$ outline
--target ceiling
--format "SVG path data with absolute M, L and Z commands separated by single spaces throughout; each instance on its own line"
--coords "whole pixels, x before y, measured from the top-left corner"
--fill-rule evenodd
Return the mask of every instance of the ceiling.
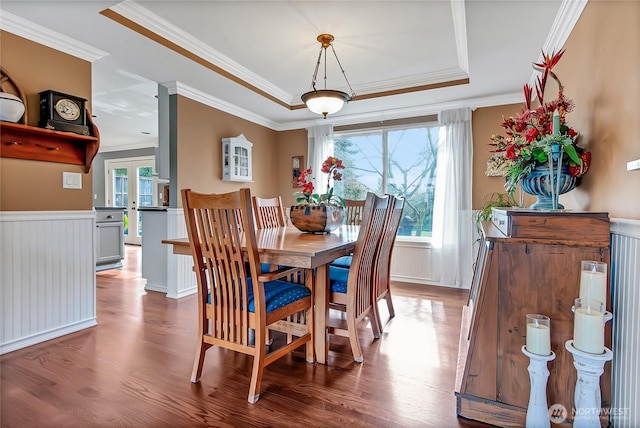
M 101 134 L 101 152 L 157 145 L 157 84 L 165 85 L 171 94 L 177 93 L 275 130 L 299 129 L 318 123 L 349 124 L 434 114 L 444 108 L 477 107 L 522 102 L 522 85 L 532 79 L 531 62 L 539 60 L 541 49 L 556 50 L 563 45 L 586 1 L 530 0 L 324 1 L 45 1 L 1 1 L 0 28 L 92 62 L 92 114 Z M 339 112 L 325 119 L 305 109 L 299 96 L 309 90 L 320 47 L 316 37 L 323 32 L 336 36 L 333 45 L 356 97 Z M 327 88 L 350 92 L 332 54 L 327 59 Z M 322 88 L 322 67 L 319 73 L 318 88 Z

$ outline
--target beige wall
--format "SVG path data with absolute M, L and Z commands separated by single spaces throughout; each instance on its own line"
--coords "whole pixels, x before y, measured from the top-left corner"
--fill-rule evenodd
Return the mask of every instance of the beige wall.
M 560 201 L 567 209 L 608 212 L 611 217 L 640 219 L 640 171 L 626 171 L 626 162 L 640 158 L 640 117 L 637 106 L 640 95 L 640 1 L 590 1 L 587 5 L 564 47 L 566 51 L 562 59 L 554 70 L 565 87 L 565 95 L 575 101 L 576 109 L 566 117 L 568 121 L 580 134 L 579 144 L 592 152 L 592 163 L 590 171 L 584 176 L 581 185 L 573 191 L 560 197 Z M 474 157 L 473 188 L 473 207 L 478 208 L 483 197 L 492 192 L 503 191 L 504 178 L 485 177 L 484 173 L 490 148 L 487 144 L 492 133 L 501 133 L 502 115 L 508 116 L 517 114 L 525 104 L 518 104 L 478 109 L 473 114 Z M 547 90 L 547 94 L 554 94 L 555 88 L 551 85 Z
M 640 170 L 626 171 L 626 162 L 640 158 L 640 115 L 637 110 L 640 97 L 640 1 L 590 1 L 587 5 L 565 46 L 566 52 L 557 67 L 557 72 L 565 88 L 565 94 L 576 102 L 576 109 L 570 116 L 571 123 L 582 135 L 582 145 L 592 151 L 592 165 L 576 195 L 580 206 L 591 211 L 608 211 L 611 217 L 640 219 Z
M 507 116 L 514 115 L 522 109 L 522 104 L 508 105 L 495 107 L 481 108 L 474 111 L 472 117 L 472 128 L 474 148 L 473 161 L 472 206 L 472 207 L 477 210 L 483 202 L 488 199 L 492 193 L 506 193 L 504 189 L 505 179 L 502 177 L 487 177 L 485 173 L 487 165 L 487 161 L 491 154 L 490 137 L 492 134 L 503 133 L 504 129 L 501 127 L 502 119 L 502 115 Z M 525 194 L 524 205 L 529 206 L 535 202 L 535 197 Z M 514 196 L 518 202 L 519 196 L 519 191 Z
M 290 206 L 295 204 L 294 192 L 302 189 L 294 188 L 292 181 L 293 172 L 292 167 L 292 158 L 295 156 L 303 156 L 305 164 L 300 167 L 305 168 L 310 165 L 307 155 L 307 131 L 304 129 L 288 131 L 278 133 L 278 157 L 283 163 L 282 168 L 278 168 L 278 190 L 285 206 Z
M 18 159 L 0 158 L 0 210 L 5 211 L 80 210 L 92 209 L 92 174 L 84 174 L 84 167 L 76 165 Z M 39 92 L 51 89 L 91 100 L 91 63 L 22 38 L 1 30 L 0 38 L 1 56 L 1 65 L 22 87 L 26 94 L 29 125 L 36 126 L 39 120 Z M 62 171 L 82 173 L 82 181 L 83 189 L 62 189 Z
M 178 96 L 177 153 L 177 189 L 189 188 L 195 191 L 205 193 L 222 193 L 234 191 L 244 187 L 250 187 L 252 195 L 271 197 L 279 194 L 279 170 L 289 163 L 278 155 L 277 132 L 210 107 L 182 96 Z M 222 139 L 237 136 L 242 133 L 253 145 L 253 183 L 228 182 L 222 181 Z M 180 199 L 177 206 L 183 206 Z

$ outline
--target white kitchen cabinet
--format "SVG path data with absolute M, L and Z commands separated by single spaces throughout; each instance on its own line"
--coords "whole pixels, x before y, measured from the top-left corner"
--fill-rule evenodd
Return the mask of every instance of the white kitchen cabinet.
M 95 248 L 96 254 L 96 270 L 99 271 L 109 269 L 122 267 L 122 261 L 125 257 L 124 240 L 124 208 L 110 207 L 105 208 L 96 208 Z

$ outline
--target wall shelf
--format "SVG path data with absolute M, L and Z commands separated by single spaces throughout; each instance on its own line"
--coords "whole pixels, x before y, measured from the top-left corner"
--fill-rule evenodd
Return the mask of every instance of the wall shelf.
M 98 151 L 100 140 L 98 129 L 91 120 L 91 116 L 87 114 L 89 121 L 89 127 L 92 135 L 88 136 L 67 132 L 57 131 L 15 123 L 5 122 L 0 123 L 0 157 L 34 160 L 79 165 L 84 165 L 85 174 L 89 172 L 92 162 Z

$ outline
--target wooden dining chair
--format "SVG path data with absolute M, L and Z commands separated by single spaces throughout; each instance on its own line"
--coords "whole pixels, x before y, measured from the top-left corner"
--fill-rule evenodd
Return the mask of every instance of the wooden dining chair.
M 345 210 L 345 225 L 360 225 L 361 223 L 363 210 L 365 205 L 365 200 L 360 200 L 344 199 L 346 209 Z
M 198 283 L 198 339 L 191 381 L 195 383 L 199 381 L 202 373 L 206 351 L 213 345 L 252 356 L 253 362 L 248 401 L 253 404 L 259 399 L 264 368 L 278 359 L 302 345 L 306 345 L 307 361 L 312 354 L 313 308 L 311 291 L 303 285 L 277 280 L 290 272 L 291 268 L 264 273 L 260 263 L 253 218 L 252 202 L 249 189 L 241 189 L 236 192 L 212 195 L 196 193 L 184 188 L 182 196 L 188 235 Z M 267 328 L 293 334 L 298 338 L 277 349 L 267 352 L 265 344 Z M 286 321 L 287 316 L 306 310 L 306 324 L 290 323 Z M 255 341 L 250 341 L 251 329 L 255 335 Z M 237 224 L 240 217 L 243 223 L 241 227 Z
M 256 220 L 256 227 L 260 229 L 276 227 L 282 227 L 286 226 L 286 219 L 281 197 L 279 196 L 271 198 L 262 198 L 255 196 L 253 196 L 252 200 L 254 212 Z
M 280 196 L 269 198 L 263 198 L 256 196 L 252 196 L 252 202 L 254 211 L 256 227 L 259 229 L 270 229 L 286 226 L 286 217 L 284 207 Z M 292 270 L 283 280 L 300 284 L 305 284 L 305 272 L 303 268 L 296 270 Z M 289 322 L 304 322 L 304 311 L 288 318 Z M 284 267 L 262 263 L 263 272 L 272 270 Z M 269 331 L 266 343 L 269 345 L 273 342 Z M 292 335 L 288 334 L 286 339 L 288 343 L 292 341 Z
M 387 217 L 380 241 L 379 251 L 374 264 L 374 296 L 373 311 L 375 322 L 378 324 L 380 332 L 384 331 L 378 306 L 380 300 L 385 299 L 388 309 L 390 319 L 395 316 L 390 287 L 390 272 L 391 258 L 397 233 L 400 223 L 406 198 L 391 196 Z
M 349 338 L 354 360 L 362 363 L 363 357 L 358 332 L 358 324 L 368 316 L 375 339 L 381 335 L 378 325 L 370 316 L 373 309 L 373 270 L 378 251 L 379 242 L 386 218 L 389 204 L 389 197 L 379 197 L 372 193 L 368 193 L 366 197 L 358 236 L 353 255 L 353 259 L 349 269 L 330 266 L 330 291 L 329 308 L 346 312 L 346 329 L 342 319 L 330 318 L 329 331 L 331 333 Z
M 360 225 L 362 218 L 365 200 L 360 200 L 344 199 L 345 205 L 345 225 Z M 331 266 L 335 266 L 349 269 L 352 259 L 352 254 L 338 258 L 331 263 Z

